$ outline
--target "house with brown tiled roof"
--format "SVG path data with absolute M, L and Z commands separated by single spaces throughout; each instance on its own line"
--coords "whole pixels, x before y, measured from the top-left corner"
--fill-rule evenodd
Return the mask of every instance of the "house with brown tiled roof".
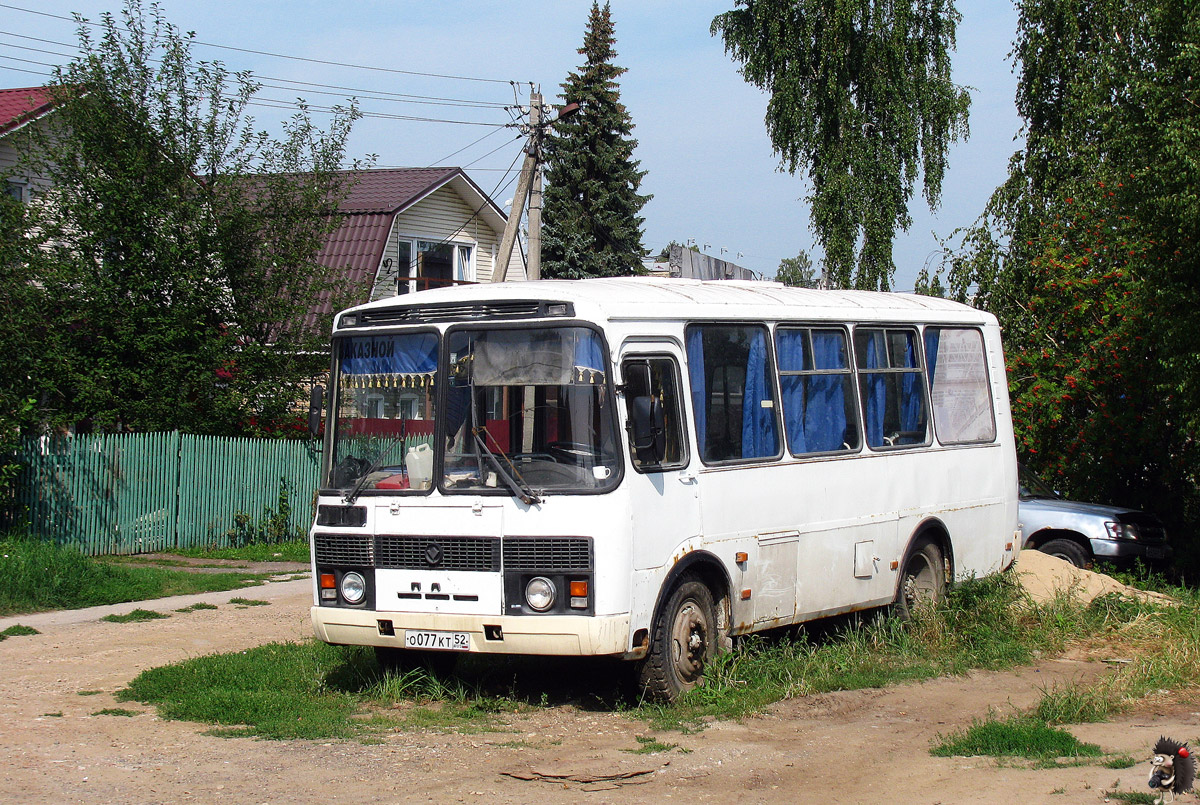
M 54 105 L 49 89 L 44 87 L 30 87 L 28 88 L 0 89 L 0 176 L 4 177 L 3 192 L 19 201 L 28 202 L 35 195 L 49 186 L 47 181 L 42 177 L 13 172 L 18 161 L 18 151 L 15 141 L 21 131 L 29 126 L 43 125 L 44 118 L 53 111 Z
M 339 228 L 330 235 L 315 261 L 344 273 L 346 285 L 359 303 L 449 284 L 491 281 L 507 219 L 503 210 L 458 167 L 363 170 L 356 173 L 348 194 L 338 209 L 344 217 Z M 525 279 L 523 254 L 513 249 L 506 280 Z M 317 313 L 329 313 L 327 300 Z

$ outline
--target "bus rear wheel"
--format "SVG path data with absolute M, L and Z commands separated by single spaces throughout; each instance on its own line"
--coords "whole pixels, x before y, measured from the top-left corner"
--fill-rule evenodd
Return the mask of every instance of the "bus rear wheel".
M 639 682 L 643 692 L 653 699 L 671 701 L 701 683 L 705 670 L 715 656 L 718 644 L 717 621 L 713 595 L 705 583 L 686 575 L 674 589 L 655 619 L 649 653 L 639 666 Z
M 946 591 L 944 561 L 941 549 L 935 542 L 926 539 L 914 546 L 905 560 L 902 570 L 895 606 L 896 611 L 902 620 L 909 620 L 916 608 L 924 604 L 934 604 L 941 600 Z

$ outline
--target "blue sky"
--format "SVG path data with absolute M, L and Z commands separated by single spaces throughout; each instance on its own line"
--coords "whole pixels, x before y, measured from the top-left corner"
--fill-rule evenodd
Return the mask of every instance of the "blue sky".
M 817 257 L 809 222 L 805 180 L 779 172 L 763 123 L 767 96 L 745 83 L 709 28 L 714 16 L 732 7 L 732 0 L 612 0 L 619 65 L 629 70 L 621 79 L 622 98 L 632 114 L 644 178 L 642 190 L 655 196 L 644 208 L 646 247 L 656 251 L 669 241 L 694 239 L 705 251 L 771 276 L 781 260 L 803 249 Z M 487 104 L 513 104 L 514 91 L 507 81 L 522 82 L 518 98 L 526 102 L 529 82 L 537 83 L 552 104 L 567 73 L 576 67 L 591 0 L 509 0 L 505 2 L 363 0 L 353 3 L 264 0 L 159 0 L 167 18 L 205 43 L 378 68 L 371 70 L 292 60 L 197 45 L 195 55 L 266 77 L 374 91 Z M 973 88 L 969 140 L 953 146 L 940 209 L 930 214 L 918 192 L 912 205 L 913 226 L 896 240 L 896 289 L 910 289 L 921 266 L 937 252 L 937 238 L 972 222 L 1004 175 L 1020 126 L 1014 105 L 1015 79 L 1008 58 L 1017 18 L 1014 6 L 1002 0 L 959 0 L 960 22 L 954 65 L 954 81 Z M 359 106 L 371 113 L 461 121 L 465 124 L 369 117 L 358 123 L 350 143 L 351 155 L 377 154 L 380 166 L 462 165 L 501 204 L 513 195 L 506 170 L 520 151 L 515 130 L 499 128 L 510 116 L 498 106 L 436 105 L 362 98 Z M 94 21 L 104 10 L 120 11 L 120 0 L 0 0 L 0 86 L 15 87 L 40 83 L 38 63 L 62 63 L 70 49 L 29 38 L 74 43 L 74 23 L 29 12 L 68 16 L 75 10 Z M 264 89 L 259 97 L 290 100 L 299 96 L 318 106 L 338 100 L 294 84 L 287 89 Z M 280 111 L 262 106 L 253 110 L 262 126 L 276 131 Z M 407 71 L 503 81 L 459 80 L 387 71 Z

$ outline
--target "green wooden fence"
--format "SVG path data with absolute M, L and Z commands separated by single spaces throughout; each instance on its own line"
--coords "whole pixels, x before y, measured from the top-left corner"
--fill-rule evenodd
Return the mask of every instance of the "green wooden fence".
M 268 526 L 302 535 L 312 522 L 314 497 L 319 484 L 319 453 L 306 442 L 278 440 L 195 436 L 173 432 L 148 434 L 114 434 L 31 440 L 25 443 L 20 459 L 25 469 L 18 486 L 17 503 L 23 508 L 32 533 L 60 543 L 76 544 L 89 555 L 142 553 L 177 547 L 226 546 Z

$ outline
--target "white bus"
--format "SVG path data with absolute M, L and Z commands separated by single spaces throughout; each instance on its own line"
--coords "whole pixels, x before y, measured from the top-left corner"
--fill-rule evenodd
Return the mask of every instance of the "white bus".
M 737 636 L 825 616 L 938 596 L 952 579 L 995 573 L 1011 564 L 1018 549 L 1016 461 L 999 328 L 991 315 L 950 301 L 913 295 L 795 289 L 772 283 L 625 278 L 481 285 L 433 290 L 347 309 L 335 318 L 323 481 L 312 539 L 315 635 L 328 643 L 373 646 L 384 665 L 453 660 L 458 653 L 613 656 L 637 662 L 644 690 L 667 699 L 697 684 L 713 655 Z M 309 419 L 320 423 L 320 390 Z

